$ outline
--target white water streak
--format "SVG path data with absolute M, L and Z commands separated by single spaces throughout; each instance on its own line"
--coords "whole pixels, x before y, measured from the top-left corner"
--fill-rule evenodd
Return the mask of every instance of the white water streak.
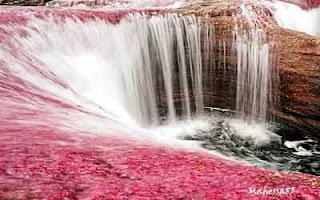
M 48 69 L 65 83 L 74 92 L 68 97 L 58 86 L 32 73 L 23 71 L 18 72 L 35 85 L 63 99 L 68 98 L 76 104 L 86 108 L 90 107 L 91 112 L 94 107 L 93 112 L 116 119 L 123 123 L 137 126 L 159 123 L 158 101 L 156 95 L 159 95 L 159 89 L 164 86 L 168 121 L 177 121 L 176 107 L 174 89 L 176 82 L 180 83 L 180 88 L 183 99 L 183 112 L 186 118 L 191 118 L 191 95 L 189 91 L 189 84 L 193 89 L 194 99 L 197 114 L 203 113 L 202 68 L 200 40 L 200 27 L 196 18 L 192 16 L 186 17 L 180 17 L 174 14 L 163 16 L 151 17 L 135 14 L 115 25 L 97 19 L 87 22 L 82 22 L 78 20 L 66 19 L 64 23 L 58 23 L 54 19 L 44 20 L 36 18 L 32 19 L 24 29 L 31 37 L 22 37 L 18 34 L 12 36 L 12 40 L 24 51 L 32 53 L 32 57 L 45 65 L 41 66 Z M 191 56 L 191 61 L 187 60 L 186 50 Z M 192 74 L 192 81 L 187 80 L 190 73 Z M 23 69 L 23 67 L 11 66 L 15 69 Z M 6 27 L 6 29 L 14 29 L 17 27 Z M 163 81 L 157 82 L 158 78 Z
M 237 100 L 236 105 L 237 111 L 239 111 L 241 116 L 243 116 L 247 119 L 258 119 L 265 122 L 267 118 L 269 95 L 271 95 L 269 82 L 272 68 L 272 63 L 269 62 L 270 59 L 269 54 L 269 45 L 264 42 L 265 33 L 259 29 L 253 29 L 249 31 L 242 33 L 235 31 L 237 56 Z
M 76 114 L 66 109 L 57 109 L 49 104 L 34 102 L 23 105 L 25 109 L 28 105 L 35 109 L 41 109 L 41 112 L 52 113 L 58 117 L 49 122 L 44 120 L 44 124 L 51 124 L 58 127 L 57 121 L 62 121 L 64 125 L 74 130 L 85 130 L 89 132 L 120 132 L 127 127 L 137 130 L 144 126 L 158 127 L 163 114 L 159 110 L 159 104 L 167 108 L 166 117 L 170 123 L 178 119 L 177 104 L 177 98 L 181 100 L 183 119 L 190 119 L 204 114 L 203 76 L 219 76 L 215 74 L 204 74 L 204 65 L 215 65 L 211 57 L 216 41 L 212 41 L 214 34 L 214 30 L 208 27 L 202 28 L 200 24 L 201 20 L 193 16 L 183 17 L 173 14 L 161 16 L 146 16 L 138 14 L 134 14 L 114 25 L 102 20 L 94 19 L 85 22 L 67 18 L 62 22 L 55 19 L 47 19 L 31 18 L 26 26 L 14 25 L 0 27 L 11 33 L 10 39 L 16 48 L 27 54 L 29 61 L 37 67 L 32 69 L 27 61 L 13 54 L 11 48 L 4 46 L 0 52 L 7 68 L 13 74 L 41 91 L 43 96 L 51 96 L 92 113 L 103 117 L 98 119 L 93 116 L 89 117 L 80 112 Z M 268 45 L 262 43 L 262 33 L 258 30 L 254 30 L 248 34 L 244 36 L 237 32 L 238 78 L 237 108 L 244 115 L 265 118 L 267 106 L 267 94 L 269 72 L 268 63 Z M 223 52 L 223 70 L 228 71 L 227 59 L 227 42 L 220 42 Z M 25 38 L 21 36 L 21 32 L 27 33 Z M 31 101 L 27 96 L 23 101 Z M 44 72 L 52 76 L 43 76 Z M 104 119 L 113 119 L 111 123 Z M 206 63 L 201 59 L 206 57 Z M 207 46 L 201 48 L 202 43 Z M 114 121 L 119 122 L 116 126 Z M 203 32 L 205 37 L 201 38 Z M 146 128 L 142 131 L 148 132 Z M 182 132 L 186 132 L 183 127 Z

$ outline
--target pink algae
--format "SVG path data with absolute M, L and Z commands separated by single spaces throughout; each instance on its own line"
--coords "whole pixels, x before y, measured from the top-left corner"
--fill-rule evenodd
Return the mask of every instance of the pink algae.
M 320 199 L 320 178 L 308 174 L 286 173 L 262 169 L 229 161 L 204 153 L 168 148 L 111 136 L 83 135 L 60 130 L 60 121 L 65 120 L 74 111 L 86 113 L 83 109 L 48 94 L 7 69 L 8 62 L 0 59 L 0 87 L 1 99 L 0 109 L 0 199 L 87 199 L 116 200 L 128 199 L 147 200 L 162 199 L 166 200 L 175 199 L 207 199 L 211 200 L 220 199 L 233 200 L 246 199 Z M 7 26 L 11 24 L 23 25 L 28 22 L 29 14 L 44 18 L 51 16 L 60 19 L 74 16 L 83 20 L 99 17 L 117 23 L 123 15 L 115 13 L 104 14 L 108 11 L 64 11 L 59 9 L 29 8 L 8 8 L 0 11 L 0 25 Z M 1 44 L 6 44 L 9 50 L 27 66 L 35 70 L 39 64 L 23 53 L 13 47 L 9 41 L 10 35 L 0 28 L 0 38 Z M 256 195 L 248 193 L 250 188 L 280 188 L 295 187 L 295 192 L 288 195 Z M 36 71 L 62 87 L 68 87 L 42 68 Z M 50 112 L 51 108 L 66 115 L 56 116 Z M 26 106 L 35 103 L 39 107 Z
M 89 137 L 65 133 L 53 130 L 42 130 L 38 127 L 23 130 L 15 129 L 2 130 L 0 138 L 0 150 L 1 154 L 0 161 L 0 199 L 308 199 L 320 199 L 320 178 L 305 174 L 289 173 L 282 173 L 234 163 L 206 154 L 154 146 L 118 138 L 101 136 Z M 265 187 L 272 188 L 280 188 L 295 187 L 295 192 L 288 195 L 254 195 L 249 193 L 249 187 L 261 188 Z
M 143 9 L 131 8 L 111 10 L 87 9 L 58 8 L 34 7 L 8 7 L 8 8 L 0 10 L 0 25 L 2 24 L 6 25 L 11 24 L 16 24 L 25 25 L 31 17 L 37 17 L 43 19 L 53 18 L 57 21 L 62 21 L 67 18 L 70 19 L 80 20 L 84 22 L 95 19 L 103 20 L 109 23 L 116 24 L 118 23 L 130 13 L 162 13 L 162 10 L 152 9 L 153 8 L 147 9 Z

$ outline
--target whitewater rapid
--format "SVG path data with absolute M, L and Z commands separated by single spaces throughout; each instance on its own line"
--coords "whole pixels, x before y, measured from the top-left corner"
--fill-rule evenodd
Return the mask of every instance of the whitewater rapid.
M 315 36 L 320 36 L 320 8 L 315 8 L 307 10 L 305 10 L 300 7 L 296 5 L 280 1 L 275 1 L 270 5 L 273 7 L 274 11 L 274 17 L 277 22 L 281 27 L 289 29 L 306 33 Z

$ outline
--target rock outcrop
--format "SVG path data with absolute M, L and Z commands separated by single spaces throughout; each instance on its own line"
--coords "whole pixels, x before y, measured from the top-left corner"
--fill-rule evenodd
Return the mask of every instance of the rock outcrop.
M 192 14 L 207 18 L 215 29 L 215 40 L 225 44 L 228 53 L 233 51 L 231 49 L 233 40 L 232 33 L 236 25 L 246 28 L 250 28 L 250 20 L 254 20 L 254 25 L 258 24 L 267 34 L 270 42 L 274 44 L 273 55 L 275 58 L 274 62 L 278 72 L 280 80 L 280 84 L 277 88 L 273 88 L 274 101 L 278 101 L 276 106 L 270 108 L 269 112 L 272 119 L 285 125 L 292 126 L 305 134 L 315 138 L 320 139 L 320 44 L 320 38 L 296 31 L 285 29 L 277 25 L 273 17 L 272 12 L 267 6 L 249 1 L 248 5 L 242 4 L 237 1 L 207 0 L 187 4 L 178 11 L 185 15 Z M 222 102 L 218 106 L 230 108 L 234 108 L 234 92 L 223 93 L 224 89 L 216 90 L 210 87 L 210 79 L 204 81 L 205 86 L 205 102 L 207 106 L 214 102 Z M 232 90 L 235 89 L 236 54 L 230 53 L 225 60 L 230 69 L 230 75 L 225 81 L 225 86 Z M 219 52 L 219 47 L 215 50 Z M 249 10 L 243 10 L 249 7 Z

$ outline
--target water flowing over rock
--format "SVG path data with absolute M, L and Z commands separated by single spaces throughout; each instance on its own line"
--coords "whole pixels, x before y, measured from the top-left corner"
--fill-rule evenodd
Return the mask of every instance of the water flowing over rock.
M 313 199 L 320 198 L 319 178 L 308 173 L 317 174 L 320 166 L 317 161 L 307 163 L 312 170 L 304 172 L 296 161 L 320 152 L 306 150 L 302 143 L 314 143 L 311 139 L 295 142 L 286 141 L 283 147 L 280 136 L 267 129 L 276 122 L 290 126 L 310 137 L 319 137 L 319 116 L 320 44 L 319 37 L 283 28 L 279 25 L 270 2 L 247 0 L 205 0 L 172 2 L 149 1 L 139 9 L 129 1 L 77 1 L 54 1 L 46 7 L 4 7 L 0 13 L 0 152 L 4 152 L 0 159 L 0 198 L 43 199 L 216 199 Z M 246 165 L 231 159 L 244 160 L 249 148 L 259 154 L 271 154 L 264 158 L 257 156 L 247 158 L 271 165 L 268 170 Z M 251 194 L 269 187 L 279 191 L 294 188 L 294 192 L 283 195 L 270 195 Z M 272 155 L 275 147 L 282 151 L 285 147 L 299 151 L 287 151 L 288 158 L 284 159 Z M 238 149 L 239 157 L 229 156 L 228 152 L 221 154 L 216 149 L 225 150 L 225 146 Z M 275 160 L 284 160 L 279 169 L 268 162 L 270 157 Z M 210 111 L 218 111 L 227 115 L 220 115 Z M 281 172 L 295 170 L 303 173 Z
M 268 84 L 272 84 L 271 80 L 271 75 L 274 68 L 272 65 L 273 64 L 269 56 L 269 48 L 271 48 L 267 43 L 263 43 L 264 32 L 261 30 L 252 30 L 243 36 L 239 35 L 238 31 L 235 32 L 236 36 L 237 68 L 237 96 L 236 100 L 237 104 L 237 110 L 242 113 L 242 116 L 248 115 L 260 118 L 262 120 L 266 120 L 268 104 L 270 92 L 269 88 L 273 88 Z
M 159 115 L 154 113 L 159 111 L 162 116 L 167 114 L 171 120 L 175 118 L 176 114 L 188 116 L 195 110 L 198 114 L 202 111 L 201 107 L 219 107 L 238 111 L 243 116 L 254 116 L 261 119 L 271 119 L 300 128 L 304 132 L 316 136 L 319 129 L 319 94 L 317 89 L 319 85 L 319 70 L 318 66 L 319 42 L 318 38 L 283 29 L 277 25 L 276 19 L 273 18 L 275 10 L 269 2 L 238 1 L 201 0 L 197 1 L 185 1 L 179 9 L 173 10 L 168 8 L 160 12 L 177 12 L 181 15 L 188 16 L 196 15 L 194 22 L 199 21 L 196 30 L 181 28 L 177 28 L 188 21 L 167 23 L 168 30 L 173 29 L 172 33 L 158 34 L 159 30 L 147 32 L 147 37 L 154 38 L 151 34 L 168 38 L 168 34 L 175 34 L 175 45 L 163 44 L 163 51 L 153 52 L 145 52 L 141 54 L 160 57 L 161 62 L 155 64 L 163 68 L 162 72 L 157 72 L 157 76 L 164 77 L 155 81 L 153 75 L 146 75 L 146 71 L 136 72 L 131 72 L 131 74 L 148 82 L 156 82 L 157 86 L 144 89 L 140 86 L 130 87 L 137 92 L 145 90 L 147 98 L 134 101 L 136 106 L 127 106 L 143 110 L 139 121 L 144 121 L 148 118 L 152 121 L 158 121 Z M 249 28 L 262 35 L 263 39 L 254 39 L 248 34 L 253 43 L 259 42 L 262 47 L 241 42 L 241 37 L 234 37 L 236 26 L 244 30 Z M 243 53 L 253 56 L 247 62 L 253 62 L 254 69 L 244 68 L 246 60 L 245 55 L 239 56 Z M 173 57 L 160 53 L 168 50 L 173 51 L 177 49 L 179 53 Z M 190 51 L 190 41 L 195 39 L 201 42 Z M 151 11 L 144 10 L 147 15 L 157 15 Z M 261 65 L 269 66 L 270 70 L 260 67 Z M 196 56 L 200 47 L 202 53 Z M 183 45 L 189 48 L 184 52 Z M 247 73 L 243 79 L 241 74 Z M 97 7 L 100 2 L 94 2 Z M 190 63 L 189 59 L 197 63 Z M 236 51 L 245 48 L 248 50 Z M 176 66 L 170 69 L 171 64 Z M 160 93 L 157 98 L 155 93 Z M 152 24 L 148 29 L 152 30 Z M 199 35 L 191 37 L 191 34 Z M 186 40 L 189 44 L 183 44 Z M 155 89 L 158 92 L 150 92 Z M 181 55 L 187 54 L 186 58 Z
M 296 127 L 301 131 L 317 138 L 319 137 L 319 119 L 320 97 L 318 92 L 320 71 L 319 70 L 319 38 L 294 31 L 287 30 L 278 26 L 273 16 L 273 11 L 269 4 L 249 1 L 242 2 L 236 1 L 229 2 L 216 0 L 214 1 L 200 1 L 196 3 L 190 3 L 180 9 L 180 12 L 186 15 L 191 14 L 203 17 L 207 17 L 215 27 L 215 39 L 225 43 L 228 51 L 232 48 L 233 39 L 232 34 L 234 27 L 239 26 L 243 27 L 247 29 L 251 27 L 260 27 L 266 35 L 266 40 L 265 44 L 269 44 L 270 64 L 276 66 L 276 70 L 273 70 L 272 80 L 268 83 L 276 83 L 279 75 L 279 85 L 275 84 L 274 86 L 270 85 L 273 95 L 272 99 L 275 105 L 269 107 L 269 113 L 271 118 L 282 123 Z M 232 68 L 236 68 L 236 60 L 237 54 L 232 54 L 231 58 L 227 59 Z

